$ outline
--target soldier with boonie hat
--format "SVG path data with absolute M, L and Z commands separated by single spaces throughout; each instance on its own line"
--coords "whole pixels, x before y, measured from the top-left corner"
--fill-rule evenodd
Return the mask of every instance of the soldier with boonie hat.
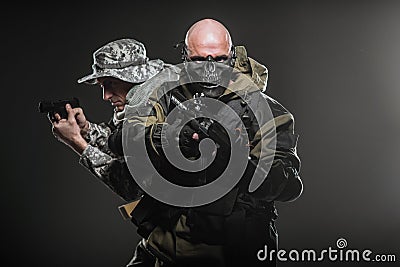
M 103 99 L 110 102 L 115 107 L 113 118 L 108 122 L 97 123 L 89 122 L 84 115 L 82 108 L 73 108 L 67 104 L 68 119 L 63 119 L 56 113 L 53 125 L 53 132 L 57 139 L 69 146 L 80 155 L 79 162 L 107 186 L 125 201 L 129 202 L 139 199 L 144 193 L 132 178 L 122 155 L 122 145 L 119 141 L 124 113 L 124 108 L 127 102 L 127 94 L 134 95 L 136 89 L 142 84 L 157 74 L 169 65 L 158 59 L 150 60 L 147 56 L 144 44 L 134 39 L 126 38 L 112 41 L 97 49 L 93 54 L 92 73 L 79 79 L 77 83 L 98 84 L 103 88 Z

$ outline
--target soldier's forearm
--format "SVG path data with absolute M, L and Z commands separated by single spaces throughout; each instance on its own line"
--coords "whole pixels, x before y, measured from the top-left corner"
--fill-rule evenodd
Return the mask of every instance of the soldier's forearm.
M 68 144 L 77 154 L 82 155 L 83 151 L 87 148 L 88 144 L 82 137 L 83 136 L 77 136 L 73 138 Z

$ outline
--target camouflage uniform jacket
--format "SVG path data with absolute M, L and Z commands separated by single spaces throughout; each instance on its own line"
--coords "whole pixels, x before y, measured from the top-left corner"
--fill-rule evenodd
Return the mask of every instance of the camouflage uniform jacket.
M 118 131 L 121 133 L 125 110 L 121 112 L 114 112 L 113 118 L 107 123 L 103 122 L 99 124 L 89 122 L 89 131 L 84 138 L 88 142 L 88 146 L 81 155 L 79 162 L 93 174 L 98 178 L 108 187 L 123 199 L 128 202 L 140 198 L 144 192 L 137 186 L 128 169 L 123 156 L 113 153 L 109 147 L 109 137 Z M 125 98 L 133 102 L 140 102 L 143 97 L 139 94 L 136 93 L 140 85 L 137 85 L 130 90 Z M 145 84 L 156 87 L 159 86 L 159 79 L 153 79 Z M 173 67 L 171 64 L 162 62 L 164 68 L 169 68 Z
M 89 122 L 89 130 L 86 136 L 84 137 L 88 144 L 87 148 L 83 152 L 79 160 L 80 164 L 82 165 L 98 178 L 109 188 L 126 201 L 131 201 L 136 199 L 142 195 L 142 192 L 131 177 L 123 156 L 117 155 L 111 151 L 108 145 L 108 140 L 112 133 L 118 130 L 122 125 L 123 112 L 114 112 L 114 116 L 109 123 L 102 122 L 98 124 Z

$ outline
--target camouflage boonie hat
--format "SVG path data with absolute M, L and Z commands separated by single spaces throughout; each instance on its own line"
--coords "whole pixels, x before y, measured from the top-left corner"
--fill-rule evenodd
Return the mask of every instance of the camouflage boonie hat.
M 92 65 L 93 73 L 84 77 L 79 79 L 77 83 L 82 83 L 97 84 L 97 78 L 104 77 L 113 77 L 131 83 L 142 83 L 155 75 L 163 69 L 164 62 L 158 59 L 150 61 L 146 55 L 146 50 L 143 44 L 137 40 L 125 38 L 113 41 L 105 45 L 94 52 L 93 55 L 94 64 Z

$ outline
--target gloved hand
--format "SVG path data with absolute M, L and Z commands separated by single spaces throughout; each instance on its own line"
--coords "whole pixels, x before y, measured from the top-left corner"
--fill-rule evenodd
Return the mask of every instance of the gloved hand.
M 197 158 L 200 156 L 199 145 L 199 136 L 198 131 L 192 127 L 190 122 L 186 123 L 178 133 L 178 129 L 182 124 L 182 118 L 177 118 L 170 124 L 165 123 L 157 125 L 153 132 L 152 139 L 153 137 L 153 142 L 157 149 L 161 152 L 163 146 L 170 145 L 173 141 L 177 141 L 180 149 L 183 155 L 187 158 Z M 164 131 L 165 136 L 161 136 L 163 131 Z
M 200 141 L 198 132 L 193 128 L 191 122 L 187 122 L 183 127 L 179 134 L 179 146 L 181 150 L 183 155 L 187 158 L 198 158 L 200 155 L 199 147 L 199 143 Z
M 208 126 L 208 136 L 217 143 L 218 148 L 221 149 L 229 150 L 230 146 L 230 142 L 229 137 L 226 131 L 222 125 L 216 122 L 214 122 Z

